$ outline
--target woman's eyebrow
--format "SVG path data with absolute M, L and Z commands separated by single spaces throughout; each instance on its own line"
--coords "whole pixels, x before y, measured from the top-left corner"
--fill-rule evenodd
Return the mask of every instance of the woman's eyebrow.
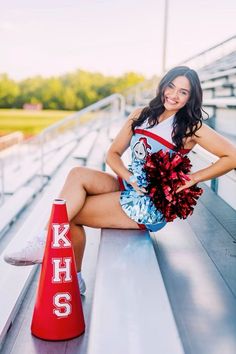
M 180 88 L 180 89 L 188 92 L 189 94 L 190 91 L 189 90 L 184 88 Z M 176 89 L 176 87 L 172 81 L 171 84 L 175 87 Z

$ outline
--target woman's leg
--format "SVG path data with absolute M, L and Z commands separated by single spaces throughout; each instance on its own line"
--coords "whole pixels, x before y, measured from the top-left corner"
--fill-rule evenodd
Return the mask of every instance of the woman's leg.
M 71 240 L 75 256 L 75 259 L 77 272 L 80 272 L 81 270 L 82 263 L 84 252 L 86 241 L 86 236 L 84 228 L 82 225 L 75 225 L 75 224 L 71 222 L 70 225 L 70 230 Z
M 105 172 L 99 171 L 86 167 L 74 167 L 69 173 L 67 177 L 64 185 L 59 196 L 59 198 L 66 200 L 66 204 L 69 221 L 73 219 L 83 206 L 87 195 L 93 195 L 100 194 L 117 191 L 119 190 L 119 184 L 117 178 Z
M 67 177 L 64 185 L 59 196 L 59 198 L 66 200 L 66 204 L 69 221 L 73 219 L 78 213 L 83 206 L 87 195 L 93 195 L 100 194 L 117 191 L 119 190 L 119 184 L 117 179 L 113 176 L 108 173 L 100 171 L 95 170 L 87 167 L 74 167 L 69 173 Z
M 79 213 L 79 212 L 83 206 L 88 195 L 94 195 L 107 193 L 113 191 L 119 191 L 119 183 L 115 177 L 107 173 L 84 167 L 76 167 L 71 170 L 66 179 L 65 183 L 59 196 L 59 198 L 66 200 L 67 212 L 69 221 L 71 221 L 75 215 Z M 81 265 L 86 242 L 86 238 L 84 229 L 82 225 L 77 225 L 72 222 L 70 226 L 71 240 L 75 255 L 77 271 L 81 271 Z
M 112 192 L 103 194 L 91 196 L 88 195 L 82 208 L 76 216 L 71 221 L 72 240 L 78 243 L 73 245 L 76 260 L 77 270 L 80 271 L 82 262 L 84 246 L 83 244 L 84 236 L 84 230 L 82 225 L 91 227 L 96 228 L 110 228 L 133 229 L 139 229 L 137 223 L 128 217 L 122 209 L 119 202 L 120 192 Z
M 86 200 L 82 208 L 77 215 L 70 221 L 76 225 L 82 225 L 91 227 L 96 228 L 110 228 L 133 229 L 139 229 L 138 224 L 130 218 L 126 214 L 121 207 L 120 202 L 120 191 L 116 191 L 99 195 L 87 196 Z

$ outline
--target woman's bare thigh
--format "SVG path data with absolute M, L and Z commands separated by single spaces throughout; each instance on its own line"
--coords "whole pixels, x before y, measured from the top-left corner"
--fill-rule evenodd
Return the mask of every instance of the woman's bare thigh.
M 119 191 L 119 183 L 117 177 L 114 176 L 106 172 L 101 171 L 93 169 L 86 167 L 76 167 L 71 170 L 70 174 L 73 176 L 74 185 L 73 186 L 75 192 L 76 190 L 76 181 L 80 182 L 83 186 L 86 191 L 87 195 L 94 195 L 106 193 L 115 191 Z
M 79 225 L 83 225 L 96 228 L 111 228 L 134 229 L 139 229 L 137 223 L 128 217 L 121 207 L 119 201 L 120 195 L 120 191 L 116 192 L 113 192 L 91 196 L 87 196 L 85 203 L 83 207 L 78 214 L 73 220 L 73 222 Z

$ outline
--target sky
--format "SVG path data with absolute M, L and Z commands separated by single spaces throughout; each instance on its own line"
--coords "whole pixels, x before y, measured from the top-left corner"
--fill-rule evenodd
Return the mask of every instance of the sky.
M 12 79 L 19 80 L 30 76 L 41 75 L 47 77 L 72 72 L 78 69 L 100 72 L 106 75 L 121 75 L 125 72 L 132 71 L 143 74 L 147 77 L 161 73 L 162 63 L 164 0 L 7 0 L 0 0 L 0 73 L 7 73 Z M 169 15 L 167 41 L 167 68 L 176 65 L 187 58 L 204 50 L 236 34 L 236 0 L 169 0 Z

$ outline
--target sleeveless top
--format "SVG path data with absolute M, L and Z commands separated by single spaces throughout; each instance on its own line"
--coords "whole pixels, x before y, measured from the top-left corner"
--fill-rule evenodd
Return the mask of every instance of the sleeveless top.
M 143 169 L 147 156 L 162 149 L 164 151 L 174 151 L 175 147 L 171 137 L 173 126 L 174 115 L 171 116 L 153 127 L 150 128 L 147 120 L 140 126 L 136 127 L 130 142 L 131 156 L 131 162 L 127 168 L 134 174 L 137 179 L 137 183 L 139 187 L 147 187 L 147 183 L 145 171 Z M 125 190 L 121 191 L 120 200 L 121 207 L 129 217 L 138 223 L 144 224 L 154 224 L 163 223 L 165 220 L 161 212 L 156 209 L 149 195 L 140 195 L 135 191 L 131 185 L 124 180 L 122 180 Z M 188 153 L 191 150 L 181 149 L 180 152 L 184 154 Z

